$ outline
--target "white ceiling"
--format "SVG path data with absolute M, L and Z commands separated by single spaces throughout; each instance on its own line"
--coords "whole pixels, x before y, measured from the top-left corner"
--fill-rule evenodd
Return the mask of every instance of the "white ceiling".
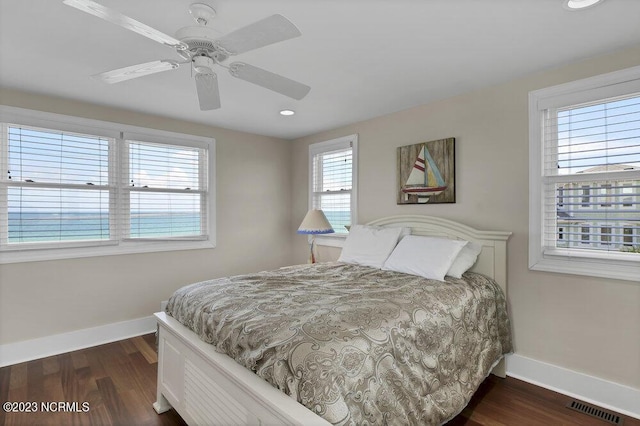
M 61 0 L 0 0 L 0 86 L 62 97 L 276 137 L 291 139 L 420 105 L 602 53 L 640 43 L 640 0 L 606 0 L 600 5 L 577 13 L 563 9 L 561 0 L 203 0 L 215 8 L 218 15 L 210 25 L 222 35 L 275 13 L 283 14 L 301 30 L 302 36 L 233 57 L 311 86 L 311 92 L 300 102 L 232 77 L 222 68 L 218 74 L 222 109 L 211 111 L 200 111 L 189 67 L 109 85 L 88 76 L 109 70 L 159 59 L 179 59 L 173 49 L 63 4 Z M 191 0 L 96 0 L 171 36 L 180 27 L 194 24 L 187 10 Z M 285 107 L 297 111 L 294 117 L 282 117 L 277 112 Z

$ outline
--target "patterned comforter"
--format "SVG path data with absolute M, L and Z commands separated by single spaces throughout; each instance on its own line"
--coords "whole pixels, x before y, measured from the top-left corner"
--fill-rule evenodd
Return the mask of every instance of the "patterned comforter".
M 342 263 L 322 263 L 288 267 L 270 271 L 205 281 L 180 288 L 169 300 L 166 312 L 212 345 L 333 424 L 377 425 L 441 424 L 458 414 L 501 356 L 511 351 L 510 327 L 503 294 L 495 281 L 478 274 L 466 273 L 461 280 L 447 277 L 444 283 L 405 274 Z

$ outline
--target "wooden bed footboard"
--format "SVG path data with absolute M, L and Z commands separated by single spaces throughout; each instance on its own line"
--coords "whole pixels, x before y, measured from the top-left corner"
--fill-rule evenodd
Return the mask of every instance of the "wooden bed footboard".
M 250 371 L 244 368 L 228 357 L 215 351 L 212 346 L 203 342 L 192 332 L 170 316 L 162 312 L 154 314 L 159 324 L 158 349 L 158 369 L 157 400 L 153 405 L 158 414 L 174 408 L 189 425 L 331 425 L 327 421 L 318 416 Z

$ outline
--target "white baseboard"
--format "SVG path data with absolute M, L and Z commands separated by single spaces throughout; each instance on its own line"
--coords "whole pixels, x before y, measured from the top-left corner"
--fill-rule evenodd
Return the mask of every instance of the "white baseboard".
M 0 345 L 0 367 L 6 366 L 94 346 L 153 332 L 156 330 L 156 322 L 153 316 L 142 318 L 59 334 L 36 339 Z
M 640 390 L 638 389 L 605 380 L 539 361 L 515 354 L 507 356 L 506 363 L 507 375 L 536 385 L 601 407 L 621 414 L 640 419 Z

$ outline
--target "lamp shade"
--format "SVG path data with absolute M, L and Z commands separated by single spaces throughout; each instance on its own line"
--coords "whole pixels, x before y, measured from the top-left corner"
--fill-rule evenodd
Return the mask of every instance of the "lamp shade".
M 309 210 L 297 231 L 297 233 L 302 234 L 322 234 L 333 233 L 334 231 L 331 225 L 322 210 L 317 209 Z

